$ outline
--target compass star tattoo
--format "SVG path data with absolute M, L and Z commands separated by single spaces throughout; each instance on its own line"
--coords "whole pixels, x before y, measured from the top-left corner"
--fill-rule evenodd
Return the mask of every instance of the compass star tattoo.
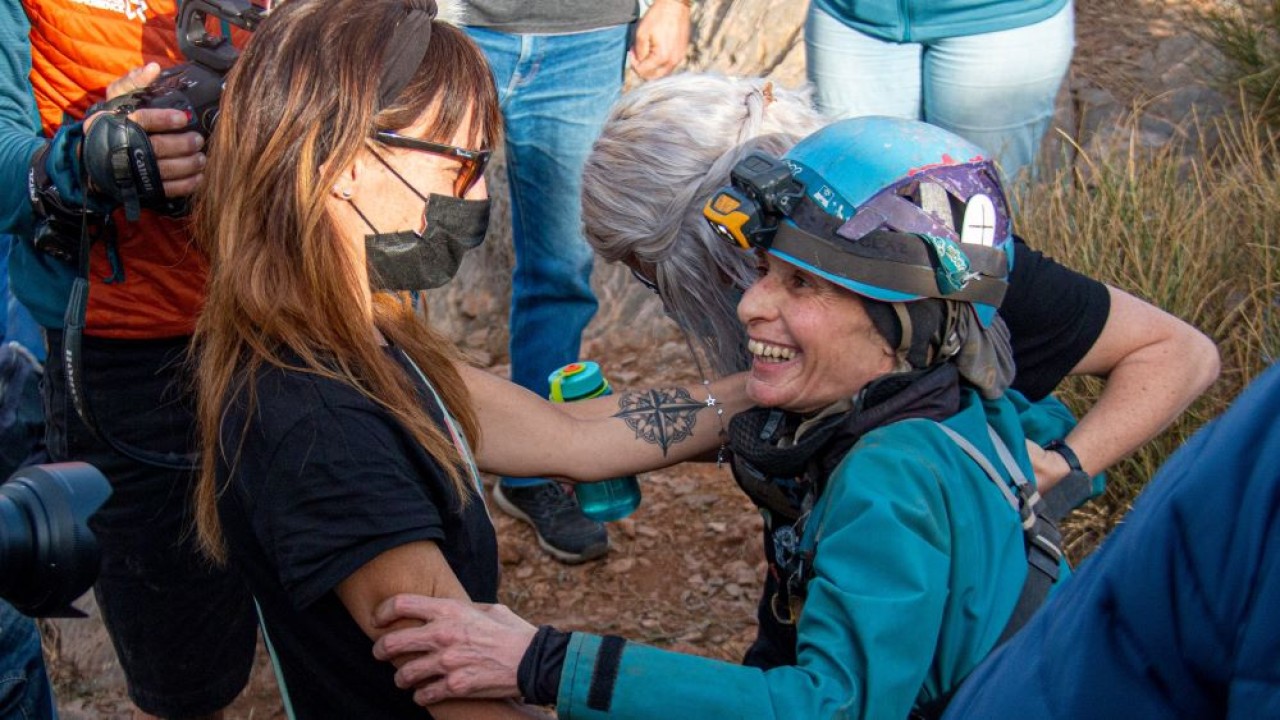
M 620 396 L 619 403 L 620 411 L 612 416 L 623 419 L 635 433 L 637 438 L 659 446 L 665 458 L 668 448 L 690 437 L 696 424 L 698 410 L 710 406 L 705 402 L 695 400 L 684 388 L 657 388 L 645 391 L 626 393 Z

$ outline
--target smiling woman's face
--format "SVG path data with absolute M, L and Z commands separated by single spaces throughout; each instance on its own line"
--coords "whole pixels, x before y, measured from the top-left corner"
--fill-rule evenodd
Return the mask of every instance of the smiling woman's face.
M 759 405 L 803 413 L 818 411 L 836 401 L 853 396 L 870 381 L 890 371 L 894 365 L 893 352 L 872 323 L 861 302 L 852 292 L 767 254 L 760 255 L 761 278 L 747 290 L 738 306 L 739 317 L 746 327 L 752 359 L 747 395 Z

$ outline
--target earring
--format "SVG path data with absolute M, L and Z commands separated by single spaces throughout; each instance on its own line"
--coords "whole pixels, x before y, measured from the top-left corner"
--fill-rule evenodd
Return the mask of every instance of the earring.
M 335 185 L 332 189 L 334 195 L 345 201 L 350 201 L 353 192 L 349 189 L 340 189 Z

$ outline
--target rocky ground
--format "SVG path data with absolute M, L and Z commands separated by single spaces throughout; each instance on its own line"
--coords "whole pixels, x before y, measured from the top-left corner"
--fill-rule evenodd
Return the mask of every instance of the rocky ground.
M 613 550 L 604 561 L 571 568 L 552 561 L 538 550 L 528 529 L 495 512 L 503 575 L 503 600 L 531 621 L 613 633 L 671 648 L 726 659 L 738 659 L 754 632 L 755 599 L 763 572 L 759 542 L 760 520 L 724 470 L 711 465 L 685 465 L 643 477 L 644 503 L 632 517 L 611 526 Z M 1217 112 L 1224 101 L 1205 86 L 1216 56 L 1186 30 L 1181 14 L 1194 2 L 1154 0 L 1077 0 L 1078 45 L 1070 80 L 1061 97 L 1058 123 L 1063 136 L 1089 152 L 1121 147 L 1129 141 L 1119 133 L 1129 109 L 1145 108 L 1139 141 L 1150 148 L 1180 137 L 1191 113 Z M 796 85 L 803 81 L 802 4 L 793 0 L 706 0 L 698 5 L 692 68 L 770 75 L 782 84 Z M 618 385 L 697 380 L 688 368 L 688 354 L 649 293 L 635 288 L 616 267 L 601 267 L 596 280 L 603 310 L 588 331 L 583 355 L 599 360 Z M 497 224 L 484 251 L 468 259 L 458 280 L 432 300 L 432 319 L 450 332 L 477 363 L 504 374 L 510 245 Z M 98 619 L 46 622 L 47 648 L 64 719 L 129 717 L 121 675 Z M 268 661 L 261 654 L 251 687 L 231 709 L 229 718 L 284 718 Z

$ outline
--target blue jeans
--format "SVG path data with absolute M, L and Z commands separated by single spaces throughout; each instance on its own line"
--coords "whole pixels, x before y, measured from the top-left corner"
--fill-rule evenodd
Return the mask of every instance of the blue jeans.
M 0 720 L 48 720 L 56 717 L 52 693 L 42 657 L 39 633 L 33 620 L 22 615 L 8 603 L 0 600 Z
M 0 335 L 4 342 L 17 341 L 33 353 L 37 359 L 43 361 L 45 353 L 44 343 L 40 328 L 28 310 L 11 293 L 9 283 L 9 257 L 11 246 L 19 240 L 14 236 L 0 235 L 0 298 L 4 304 L 0 304 Z
M 627 26 L 621 25 L 593 31 L 559 35 L 529 35 L 502 33 L 479 27 L 466 30 L 484 52 L 494 72 L 504 123 L 506 159 L 511 196 L 513 242 L 515 254 L 510 322 L 511 377 L 514 382 L 544 397 L 549 394 L 548 375 L 558 367 L 579 360 L 581 333 L 596 311 L 597 301 L 590 286 L 593 252 L 581 234 L 581 178 L 583 165 L 614 101 L 620 93 L 625 59 Z
M 6 602 L 0 599 L 0 720 L 27 720 L 56 718 L 51 688 L 44 666 L 39 633 L 34 621 L 24 616 Z M 44 355 L 44 345 L 39 328 L 26 310 L 9 292 L 8 273 L 8 255 L 12 243 L 18 240 L 12 236 L 0 235 L 0 337 L 5 343 L 15 339 L 42 359 Z M 0 484 L 8 478 L 0 477 Z
M 880 115 L 922 120 L 953 132 L 990 151 L 1008 179 L 1033 166 L 1042 140 L 1054 115 L 1056 95 L 1070 63 L 1074 45 L 1074 9 L 1070 2 L 1053 17 L 1028 26 L 997 32 L 947 38 L 925 44 L 889 42 L 861 34 L 811 4 L 805 28 L 808 79 L 815 85 L 817 106 L 825 113 L 837 117 Z

